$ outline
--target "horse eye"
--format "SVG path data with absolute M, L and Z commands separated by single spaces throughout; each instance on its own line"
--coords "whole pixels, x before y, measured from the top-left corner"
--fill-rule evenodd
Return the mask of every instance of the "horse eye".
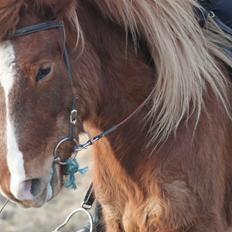
M 43 67 L 43 66 L 39 68 L 39 69 L 36 76 L 36 81 L 39 81 L 46 77 L 51 71 L 51 66 L 50 65 L 46 65 L 46 66 Z

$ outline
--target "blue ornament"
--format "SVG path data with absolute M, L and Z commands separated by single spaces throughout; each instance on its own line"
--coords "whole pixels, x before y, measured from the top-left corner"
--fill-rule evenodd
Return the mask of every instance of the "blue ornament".
M 80 174 L 84 174 L 88 171 L 88 167 L 82 168 L 81 169 L 76 159 L 70 159 L 66 161 L 66 164 L 64 168 L 64 175 L 68 177 L 67 178 L 65 181 L 65 187 L 71 189 L 76 189 L 77 187 L 76 183 L 76 179 L 75 174 L 79 172 Z

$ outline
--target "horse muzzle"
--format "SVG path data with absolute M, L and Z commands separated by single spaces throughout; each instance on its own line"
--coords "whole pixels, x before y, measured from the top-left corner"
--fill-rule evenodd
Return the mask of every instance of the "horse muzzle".
M 63 178 L 61 174 L 60 166 L 58 165 L 53 164 L 51 168 L 50 176 L 46 177 L 39 177 L 20 181 L 14 189 L 11 189 L 10 193 L 6 193 L 3 188 L 3 195 L 8 198 L 12 201 L 26 208 L 31 207 L 37 208 L 43 206 L 44 204 L 52 199 L 58 194 L 62 187 L 63 183 Z

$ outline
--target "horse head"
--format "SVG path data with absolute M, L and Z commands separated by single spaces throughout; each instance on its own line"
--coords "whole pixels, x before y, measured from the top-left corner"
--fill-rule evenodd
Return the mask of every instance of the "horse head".
M 1 40 L 0 45 L 0 104 L 1 112 L 0 129 L 1 133 L 0 144 L 0 187 L 1 191 L 4 195 L 12 200 L 25 206 L 39 207 L 58 193 L 62 185 L 62 176 L 61 169 L 58 165 L 53 165 L 54 156 L 53 151 L 55 146 L 59 140 L 66 136 L 69 130 L 69 115 L 72 107 L 73 97 L 72 85 L 68 79 L 68 71 L 63 57 L 64 49 L 64 31 L 59 29 L 46 30 L 19 37 L 14 36 L 16 28 L 22 28 L 54 19 L 54 15 L 65 15 L 60 11 L 65 11 L 72 1 L 62 1 L 66 7 L 53 1 L 0 1 L 0 36 Z M 62 154 L 69 154 L 72 147 L 71 143 L 66 146 L 62 147 Z M 44 4 L 43 11 L 39 4 Z

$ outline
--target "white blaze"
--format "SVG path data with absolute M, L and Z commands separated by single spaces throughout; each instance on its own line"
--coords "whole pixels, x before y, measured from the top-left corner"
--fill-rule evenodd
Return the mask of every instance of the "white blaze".
M 25 171 L 24 166 L 23 155 L 20 151 L 18 147 L 13 120 L 12 122 L 9 112 L 9 95 L 11 91 L 16 77 L 15 58 L 15 54 L 13 46 L 10 41 L 0 42 L 0 83 L 4 90 L 5 97 L 6 113 L 6 137 L 7 159 L 7 164 L 11 175 L 10 186 L 10 190 L 13 195 L 17 198 L 19 189 L 19 184 L 26 179 L 25 176 Z

